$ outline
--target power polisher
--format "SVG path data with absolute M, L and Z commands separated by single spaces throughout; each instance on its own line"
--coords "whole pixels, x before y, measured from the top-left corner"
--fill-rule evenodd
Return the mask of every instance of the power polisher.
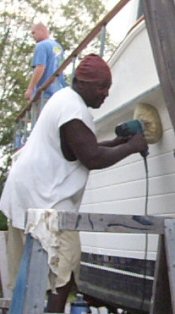
M 136 120 L 131 120 L 123 123 L 117 126 L 116 125 L 115 131 L 116 135 L 123 137 L 134 136 L 132 135 L 140 134 L 144 134 L 144 122 L 140 120 L 134 119 Z M 145 157 L 149 154 L 148 150 L 145 151 L 140 154 L 144 157 Z

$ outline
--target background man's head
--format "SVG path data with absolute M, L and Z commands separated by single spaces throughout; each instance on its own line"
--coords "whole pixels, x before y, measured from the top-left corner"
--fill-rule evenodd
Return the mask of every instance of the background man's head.
M 32 28 L 31 32 L 33 37 L 36 42 L 39 42 L 48 38 L 49 38 L 49 33 L 48 29 L 44 24 L 40 22 L 41 23 L 34 24 L 32 27 Z
M 112 82 L 112 78 L 110 69 L 106 62 L 99 56 L 95 54 L 89 54 L 81 61 L 75 72 L 74 83 L 76 80 L 76 86 L 77 84 L 79 94 L 82 96 L 87 105 L 93 108 L 99 108 L 104 101 L 107 96 L 108 96 L 108 92 Z

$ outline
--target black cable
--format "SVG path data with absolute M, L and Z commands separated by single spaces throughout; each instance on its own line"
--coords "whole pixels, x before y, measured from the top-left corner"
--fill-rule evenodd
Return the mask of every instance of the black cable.
M 147 159 L 148 158 L 144 157 L 143 156 L 145 169 L 146 181 L 146 191 L 145 196 L 146 194 L 145 199 L 145 209 L 144 213 L 146 217 L 148 214 L 148 201 L 149 187 L 149 183 L 148 168 L 148 164 Z
M 144 259 L 144 266 L 143 283 L 142 298 L 141 303 L 140 310 L 143 310 L 143 308 L 145 300 L 146 282 L 147 269 L 147 265 L 148 249 L 148 233 L 146 233 L 145 236 L 145 242 Z M 148 216 L 148 204 L 149 186 L 149 182 L 148 169 L 148 165 L 146 156 L 143 157 L 144 161 L 146 180 L 146 185 L 145 200 L 145 204 L 144 215 L 147 216 Z

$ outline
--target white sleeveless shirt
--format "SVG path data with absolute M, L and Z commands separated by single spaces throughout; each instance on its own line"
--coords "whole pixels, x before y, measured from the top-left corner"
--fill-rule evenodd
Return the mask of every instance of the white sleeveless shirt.
M 28 208 L 54 208 L 59 208 L 65 204 L 65 210 L 78 210 L 86 184 L 88 177 L 89 170 L 82 165 L 80 161 L 67 161 L 64 157 L 61 149 L 60 136 L 60 127 L 67 122 L 76 119 L 83 121 L 94 133 L 94 125 L 92 116 L 82 98 L 73 90 L 69 86 L 53 94 L 43 109 L 37 122 L 32 132 L 19 157 L 12 167 L 5 185 L 0 202 L 0 209 L 8 218 L 12 220 L 12 225 L 17 228 L 24 229 L 25 225 L 25 215 Z

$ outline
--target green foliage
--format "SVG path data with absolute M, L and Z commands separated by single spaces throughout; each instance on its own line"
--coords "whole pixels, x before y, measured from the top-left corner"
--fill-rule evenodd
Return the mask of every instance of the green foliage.
M 0 168 L 0 195 L 1 195 L 5 181 L 9 170 L 9 166 L 11 163 L 11 157 L 9 157 L 11 156 L 7 157 L 3 163 L 3 164 Z
M 11 157 L 7 158 L 4 162 L 2 167 L 0 167 L 0 195 L 1 195 L 4 185 L 7 175 L 9 167 L 9 165 L 11 162 L 11 158 L 9 158 Z M 1 211 L 0 212 L 0 230 L 7 230 L 8 226 L 7 228 L 7 219 Z
M 88 33 L 105 14 L 106 12 L 104 6 L 100 0 L 92 1 L 94 0 L 68 0 L 66 5 L 62 5 L 61 8 L 63 13 L 62 13 L 66 19 L 64 26 L 62 26 L 62 30 L 66 35 L 65 39 L 66 41 L 66 46 L 71 44 L 72 49 L 76 47 L 84 38 Z
M 4 231 L 8 229 L 7 220 L 7 219 L 1 211 L 0 212 L 0 231 Z

